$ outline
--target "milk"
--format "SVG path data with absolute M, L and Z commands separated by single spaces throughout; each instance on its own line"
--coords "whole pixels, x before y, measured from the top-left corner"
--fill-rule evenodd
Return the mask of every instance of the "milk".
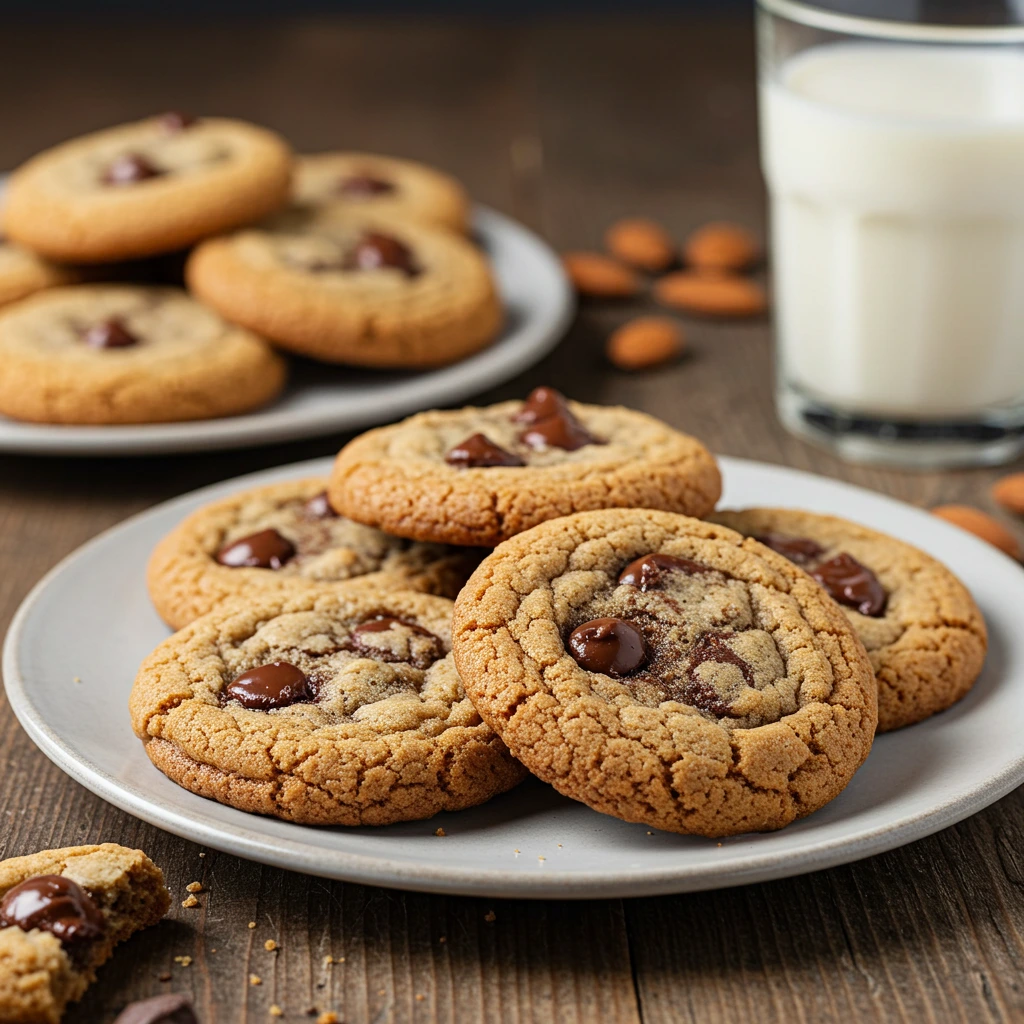
M 1024 401 L 1024 54 L 1003 48 L 845 44 L 814 47 L 787 62 L 761 89 L 763 162 L 771 196 L 773 267 L 777 312 L 778 355 L 784 380 L 835 409 L 905 419 L 965 418 L 994 405 Z

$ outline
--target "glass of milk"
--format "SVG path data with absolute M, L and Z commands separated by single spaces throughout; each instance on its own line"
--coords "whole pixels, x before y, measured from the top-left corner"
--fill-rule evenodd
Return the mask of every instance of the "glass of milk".
M 759 0 L 759 47 L 762 162 L 770 196 L 772 273 L 774 278 L 778 410 L 786 428 L 849 459 L 919 467 L 988 464 L 1006 461 L 1024 450 L 1024 32 L 1022 3 L 1008 9 L 1002 24 L 954 25 L 912 20 L 923 5 L 912 0 L 892 0 L 884 19 L 867 18 L 790 0 Z M 990 6 L 972 1 L 959 5 L 970 15 Z M 898 6 L 909 20 L 887 20 Z

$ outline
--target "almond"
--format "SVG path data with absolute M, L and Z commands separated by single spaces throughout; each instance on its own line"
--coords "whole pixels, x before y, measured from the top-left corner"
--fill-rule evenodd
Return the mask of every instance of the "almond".
M 673 263 L 675 256 L 675 246 L 672 238 L 662 226 L 651 220 L 643 218 L 624 218 L 614 223 L 606 232 L 605 243 L 609 251 L 617 258 L 630 265 L 649 272 L 661 272 Z
M 634 296 L 640 290 L 640 280 L 633 270 L 611 258 L 599 253 L 580 251 L 563 253 L 562 258 L 563 265 L 573 285 L 580 294 L 585 296 L 611 298 Z
M 656 282 L 654 292 L 656 299 L 666 305 L 696 314 L 720 317 L 751 317 L 763 313 L 768 305 L 764 290 L 755 282 L 738 276 L 689 271 L 681 271 L 664 276 Z
M 931 510 L 933 514 L 969 532 L 995 546 L 1014 559 L 1020 559 L 1020 546 L 1015 536 L 993 517 L 978 509 L 963 505 L 952 504 L 936 507 Z
M 994 484 L 991 490 L 991 496 L 999 504 L 1010 511 L 1019 514 L 1024 514 L 1024 473 L 1016 473 L 1003 477 Z
M 747 268 L 754 263 L 759 253 L 759 247 L 753 235 L 740 225 L 728 222 L 712 222 L 694 231 L 687 239 L 683 251 L 684 260 L 690 265 L 699 269 L 737 272 Z
M 621 370 L 639 370 L 653 367 L 674 359 L 682 352 L 685 346 L 685 339 L 682 328 L 676 321 L 666 317 L 648 316 L 634 319 L 624 324 L 612 333 L 608 340 L 606 354 L 612 364 Z

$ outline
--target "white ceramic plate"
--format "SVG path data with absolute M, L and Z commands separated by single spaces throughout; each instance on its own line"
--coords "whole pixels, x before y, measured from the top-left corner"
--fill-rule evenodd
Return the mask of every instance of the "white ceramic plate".
M 789 469 L 723 458 L 727 505 L 778 504 L 839 513 L 908 540 L 943 559 L 971 587 L 991 630 L 991 648 L 984 675 L 965 700 L 950 710 L 912 728 L 879 738 L 866 764 L 841 796 L 819 812 L 779 832 L 716 841 L 659 833 L 598 814 L 532 780 L 479 808 L 386 828 L 311 828 L 243 813 L 181 790 L 151 766 L 129 725 L 126 703 L 139 661 L 167 634 L 145 595 L 144 567 L 151 548 L 181 518 L 209 500 L 250 485 L 328 471 L 328 460 L 286 467 L 217 485 L 156 507 L 99 536 L 61 563 L 33 590 L 15 617 L 4 649 L 3 669 L 9 701 L 29 735 L 57 765 L 92 791 L 130 813 L 191 840 L 256 861 L 325 876 L 399 888 L 512 897 L 602 897 L 643 895 L 719 887 L 792 875 L 843 863 L 899 846 L 956 822 L 996 800 L 1024 780 L 1024 650 L 1019 611 L 1024 605 L 1024 570 L 997 550 L 922 511 L 868 491 Z
M 574 308 L 574 298 L 557 256 L 544 241 L 518 223 L 490 209 L 477 208 L 474 223 L 476 236 L 491 261 L 506 312 L 506 323 L 500 338 L 486 350 L 448 367 L 415 373 L 381 372 L 295 360 L 289 385 L 280 400 L 256 412 L 227 418 L 178 423 L 116 426 L 64 426 L 21 423 L 0 416 L 0 451 L 58 455 L 130 455 L 244 447 L 327 434 L 393 420 L 424 408 L 460 403 L 472 395 L 513 378 L 554 349 L 567 327 Z

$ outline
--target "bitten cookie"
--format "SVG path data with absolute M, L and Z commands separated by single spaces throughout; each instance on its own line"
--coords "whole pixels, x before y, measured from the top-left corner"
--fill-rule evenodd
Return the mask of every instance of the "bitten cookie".
M 836 517 L 788 509 L 750 509 L 717 512 L 709 518 L 761 541 L 811 574 L 842 607 L 868 652 L 878 681 L 879 732 L 914 724 L 954 704 L 967 693 L 980 674 L 988 645 L 984 618 L 964 585 L 942 564 L 907 543 Z
M 373 154 L 354 152 L 329 152 L 297 157 L 293 193 L 299 203 L 313 205 L 331 205 L 433 225 L 464 233 L 469 228 L 469 199 L 463 187 L 452 177 L 421 163 Z
M 701 516 L 712 510 L 722 488 L 716 461 L 699 441 L 639 412 L 620 407 L 605 407 L 569 402 L 553 388 L 536 388 L 525 402 L 511 401 L 487 407 L 420 413 L 397 424 L 367 432 L 349 443 L 338 455 L 329 486 L 330 501 L 342 514 L 400 536 L 456 544 L 492 546 L 545 520 L 583 510 L 613 507 L 647 507 Z
M 637 508 L 582 513 L 545 523 L 504 543 L 483 561 L 457 599 L 453 625 L 454 658 L 467 691 L 481 715 L 533 773 L 563 793 L 601 812 L 669 831 L 713 837 L 778 828 L 823 806 L 843 790 L 870 750 L 876 722 L 876 688 L 867 655 L 840 609 L 815 582 L 778 554 L 726 528 L 667 513 Z
M 377 825 L 422 818 L 479 804 L 517 784 L 526 773 L 467 700 L 450 654 L 451 601 L 408 591 L 375 593 L 364 587 L 343 592 L 266 600 L 241 600 L 223 605 L 165 641 L 143 662 L 130 698 L 131 721 L 153 764 L 184 788 L 234 807 L 306 824 Z
M 85 285 L 48 290 L 0 311 L 0 412 L 14 418 L 38 422 L 88 424 L 145 423 L 209 418 L 239 413 L 266 403 L 280 392 L 286 377 L 286 364 L 261 338 L 223 320 L 178 289 L 119 285 Z
M 413 589 L 454 597 L 479 561 L 480 552 L 441 545 L 423 544 L 397 538 L 335 514 L 326 497 L 326 479 L 306 479 L 247 490 L 207 506 L 187 518 L 158 544 L 151 557 L 147 577 L 150 596 L 162 618 L 177 630 L 231 597 L 262 599 L 296 595 L 359 582 L 380 590 Z
M 67 1004 L 78 1000 L 95 977 L 97 968 L 109 959 L 115 946 L 141 929 L 159 922 L 171 904 L 160 870 L 143 852 L 108 843 L 46 851 L 0 862 L 0 1019 L 7 1024 L 57 1024 Z
M 496 337 L 502 323 L 502 310 L 487 261 L 469 241 L 451 232 L 427 226 L 324 207 L 295 207 L 259 227 L 205 242 L 191 255 L 185 271 L 189 287 L 197 296 L 228 319 L 253 329 L 287 350 L 326 361 L 381 368 L 416 368 L 450 363 L 484 348 Z
M 186 247 L 200 239 L 260 219 L 286 203 L 290 189 L 291 155 L 288 145 L 272 131 L 240 121 L 220 118 L 191 118 L 175 112 L 79 137 L 38 154 L 16 170 L 8 182 L 3 223 L 9 237 L 52 259 L 86 263 L 134 258 Z
M 11 243 L 0 234 L 0 307 L 9 304 L 44 289 L 75 282 L 77 275 L 74 270 L 50 263 L 24 247 Z

